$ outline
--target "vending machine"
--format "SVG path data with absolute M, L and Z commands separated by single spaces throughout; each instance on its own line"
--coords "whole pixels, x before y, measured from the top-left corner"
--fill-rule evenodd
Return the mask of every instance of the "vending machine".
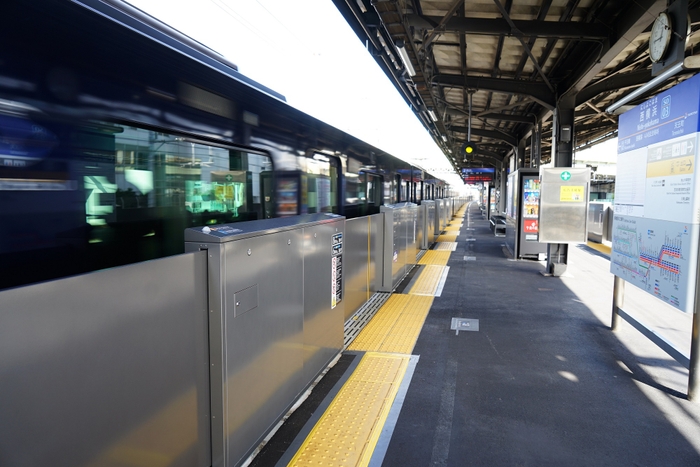
M 539 169 L 523 168 L 512 173 L 508 176 L 507 187 L 506 212 L 506 245 L 515 259 L 525 258 L 541 260 L 546 259 L 547 245 L 539 242 L 539 228 L 538 223 L 540 195 L 540 186 Z

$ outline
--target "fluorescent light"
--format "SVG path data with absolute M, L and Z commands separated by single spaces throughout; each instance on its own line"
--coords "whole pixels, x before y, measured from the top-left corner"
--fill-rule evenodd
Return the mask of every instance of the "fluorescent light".
M 446 136 L 445 135 L 441 135 L 442 138 L 444 142 L 447 142 L 448 141 Z
M 403 62 L 405 67 L 408 72 L 410 76 L 415 76 L 416 72 L 406 51 L 405 46 L 403 41 L 400 40 L 396 42 L 396 47 Z
M 358 6 L 362 12 L 362 13 L 366 13 L 367 11 L 367 9 L 362 0 L 356 0 L 356 2 Z
M 428 109 L 428 113 L 433 121 L 435 122 L 437 121 L 437 117 L 435 113 L 432 109 Z

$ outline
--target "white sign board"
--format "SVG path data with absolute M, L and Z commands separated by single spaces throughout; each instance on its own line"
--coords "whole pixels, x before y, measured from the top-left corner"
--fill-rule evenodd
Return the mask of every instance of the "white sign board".
M 611 262 L 611 272 L 683 311 L 692 310 L 696 278 L 696 268 L 700 227 L 700 192 L 696 170 L 699 136 L 698 120 L 700 75 L 684 82 L 620 116 L 617 169 Z

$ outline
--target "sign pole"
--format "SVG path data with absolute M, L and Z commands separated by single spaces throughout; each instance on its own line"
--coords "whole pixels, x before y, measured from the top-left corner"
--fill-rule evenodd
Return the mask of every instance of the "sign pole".
M 694 401 L 698 395 L 699 383 L 698 379 L 700 344 L 700 320 L 698 316 L 697 309 L 693 314 L 692 335 L 689 370 L 689 377 L 687 395 L 688 401 Z
M 619 319 L 619 315 L 618 311 L 624 306 L 624 295 L 625 281 L 618 276 L 614 276 L 613 297 L 612 317 L 611 322 L 611 330 L 616 332 L 618 325 Z

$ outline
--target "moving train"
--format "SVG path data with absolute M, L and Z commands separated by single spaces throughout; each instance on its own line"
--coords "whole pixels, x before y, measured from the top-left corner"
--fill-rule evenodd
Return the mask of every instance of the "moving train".
M 120 0 L 4 0 L 0 5 L 3 26 L 0 30 L 0 289 L 182 253 L 185 227 L 322 212 L 354 217 L 379 212 L 379 205 L 448 197 L 448 184 L 413 166 L 289 106 L 283 96 L 243 76 L 231 62 L 202 45 Z

